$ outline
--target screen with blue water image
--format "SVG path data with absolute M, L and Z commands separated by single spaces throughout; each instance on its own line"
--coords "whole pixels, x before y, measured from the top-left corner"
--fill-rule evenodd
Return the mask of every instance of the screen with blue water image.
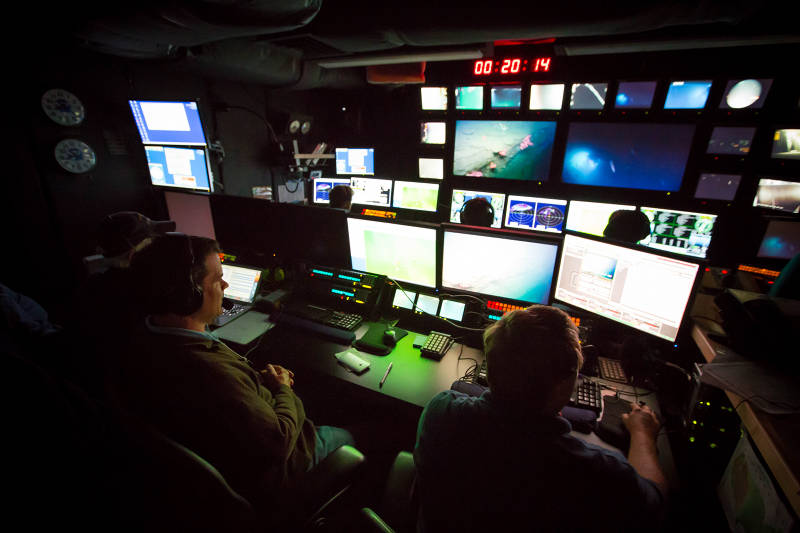
M 521 86 L 512 86 L 510 87 L 491 87 L 491 107 L 494 109 L 518 109 L 521 104 Z
M 562 178 L 565 183 L 596 186 L 665 191 L 679 191 L 692 142 L 695 126 L 678 124 L 622 123 L 570 123 L 563 167 Z
M 619 108 L 634 109 L 649 109 L 651 106 L 656 87 L 656 81 L 642 81 L 638 82 L 620 82 L 615 101 L 615 107 Z
M 502 178 L 507 179 L 544 181 L 548 178 L 556 127 L 556 121 L 501 121 L 457 120 L 455 133 L 453 174 L 462 176 Z
M 563 231 L 567 202 L 566 200 L 540 198 L 523 196 L 509 195 L 506 209 L 505 226 L 510 228 L 554 232 L 559 233 Z
M 444 234 L 442 264 L 442 286 L 449 289 L 540 304 L 548 304 L 552 285 L 558 245 L 550 241 L 523 240 L 482 234 L 451 231 L 446 230 Z
M 758 253 L 758 257 L 766 258 L 791 259 L 800 252 L 800 221 L 788 220 L 770 220 L 760 245 Z
M 670 84 L 663 109 L 701 109 L 705 107 L 712 84 L 711 80 L 703 80 L 701 81 L 675 81 Z

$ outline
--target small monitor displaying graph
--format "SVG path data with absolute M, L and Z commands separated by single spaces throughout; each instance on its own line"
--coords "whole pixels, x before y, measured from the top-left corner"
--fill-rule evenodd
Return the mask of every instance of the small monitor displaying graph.
M 567 200 L 539 198 L 533 197 L 509 195 L 506 210 L 504 225 L 510 228 L 562 233 L 565 219 Z

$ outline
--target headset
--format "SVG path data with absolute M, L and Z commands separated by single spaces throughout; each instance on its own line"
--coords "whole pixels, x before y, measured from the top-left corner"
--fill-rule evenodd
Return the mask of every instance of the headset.
M 490 227 L 494 221 L 494 208 L 491 203 L 483 197 L 475 197 L 464 203 L 460 212 L 460 220 L 462 224 Z
M 188 316 L 199 310 L 203 303 L 203 290 L 193 278 L 192 271 L 196 264 L 196 260 L 192 246 L 191 236 L 178 232 L 166 232 L 162 238 L 175 242 L 170 246 L 170 250 L 175 250 L 174 265 L 174 277 L 163 295 L 167 307 L 170 311 L 182 316 Z

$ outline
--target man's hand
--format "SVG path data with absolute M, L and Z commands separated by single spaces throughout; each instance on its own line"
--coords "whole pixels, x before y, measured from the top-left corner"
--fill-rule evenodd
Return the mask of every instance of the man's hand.
M 633 404 L 631 413 L 621 415 L 624 424 L 632 436 L 635 434 L 648 437 L 654 440 L 658 433 L 661 425 L 654 412 L 649 407 Z
M 260 371 L 262 381 L 267 388 L 274 391 L 276 389 L 281 385 L 285 385 L 292 387 L 294 383 L 294 373 L 291 371 L 286 369 L 279 365 L 268 364 L 264 370 Z

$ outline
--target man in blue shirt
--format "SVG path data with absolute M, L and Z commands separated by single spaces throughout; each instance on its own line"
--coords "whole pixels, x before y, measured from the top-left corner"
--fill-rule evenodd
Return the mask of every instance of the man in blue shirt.
M 637 406 L 623 418 L 631 437 L 628 458 L 571 436 L 570 423 L 559 415 L 573 390 L 583 359 L 576 326 L 563 311 L 547 306 L 535 306 L 509 313 L 484 332 L 489 390 L 477 398 L 451 390 L 440 393 L 430 401 L 420 420 L 414 456 L 418 475 L 420 502 L 419 531 L 628 531 L 654 527 L 662 514 L 668 486 L 657 459 L 656 438 L 660 425 L 652 410 Z

